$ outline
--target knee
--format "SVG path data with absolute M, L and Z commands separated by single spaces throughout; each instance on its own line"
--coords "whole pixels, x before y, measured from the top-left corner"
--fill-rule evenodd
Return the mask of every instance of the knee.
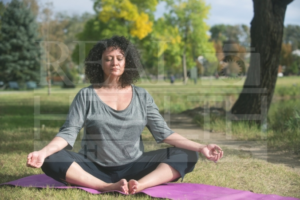
M 46 175 L 51 177 L 55 179 L 59 178 L 60 179 L 65 177 L 65 171 L 68 167 L 69 163 L 67 160 L 69 159 L 64 159 L 64 152 L 60 151 L 46 158 L 41 168 L 42 170 Z
M 173 155 L 177 155 L 182 158 L 186 158 L 181 161 L 183 161 L 184 160 L 189 163 L 194 164 L 196 164 L 199 158 L 199 156 L 198 152 L 188 150 L 174 147 L 173 149 L 172 147 L 172 151 L 171 149 Z
M 166 162 L 172 165 L 171 166 L 179 172 L 183 180 L 184 175 L 188 173 L 193 171 L 197 162 L 199 157 L 198 152 L 192 151 L 174 147 L 170 149 L 170 162 Z
M 194 151 L 186 150 L 185 151 L 186 155 L 187 153 L 187 162 L 188 162 L 194 165 L 196 164 L 199 158 L 199 153 Z
M 43 172 L 47 175 L 51 173 L 52 170 L 53 172 L 54 168 L 57 168 L 57 162 L 58 158 L 57 157 L 57 153 L 56 153 L 52 155 L 51 155 L 45 159 L 43 164 L 41 168 Z

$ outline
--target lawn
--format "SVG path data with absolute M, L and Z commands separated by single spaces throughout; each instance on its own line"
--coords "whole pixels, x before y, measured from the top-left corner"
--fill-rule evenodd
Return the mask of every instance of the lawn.
M 1 121 L 0 140 L 0 179 L 1 183 L 43 172 L 39 169 L 32 169 L 25 166 L 27 154 L 33 150 L 37 150 L 53 138 L 64 121 L 70 103 L 82 85 L 74 89 L 64 90 L 58 87 L 52 88 L 52 95 L 48 97 L 46 88 L 28 92 L 4 93 L 0 90 L 0 115 Z M 300 198 L 300 174 L 294 170 L 283 165 L 275 165 L 262 160 L 255 159 L 246 154 L 225 148 L 225 157 L 217 164 L 208 161 L 201 157 L 198 162 L 194 171 L 185 177 L 184 182 L 200 183 L 251 191 L 256 193 L 273 194 L 296 197 Z M 180 81 L 172 85 L 168 82 L 160 81 L 141 81 L 136 85 L 146 88 L 153 96 L 161 112 L 179 113 L 185 110 L 207 105 L 211 106 L 230 107 L 223 102 L 233 102 L 241 90 L 243 81 L 208 80 L 199 81 L 196 86 L 191 82 L 187 85 L 182 85 Z M 6 199 L 101 199 L 152 199 L 144 195 L 126 196 L 115 194 L 92 195 L 80 190 L 68 190 L 17 188 L 5 186 L 0 188 L 1 198 Z M 275 98 L 282 99 L 299 97 L 300 81 L 298 77 L 279 78 L 275 92 Z M 146 128 L 142 134 L 146 141 L 146 151 L 164 147 L 164 145 L 156 145 L 149 132 Z M 270 120 L 276 120 L 279 113 L 280 102 L 274 106 L 274 111 L 270 111 Z M 252 130 L 243 128 L 243 135 Z M 78 142 L 73 150 L 77 152 L 79 148 Z M 287 111 L 293 104 L 283 108 Z M 80 141 L 80 134 L 76 140 Z

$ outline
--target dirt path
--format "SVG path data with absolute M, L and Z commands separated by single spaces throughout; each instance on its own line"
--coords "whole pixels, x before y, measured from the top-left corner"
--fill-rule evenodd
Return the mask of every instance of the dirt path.
M 230 135 L 223 133 L 218 133 L 206 131 L 203 130 L 193 122 L 191 117 L 185 114 L 172 114 L 169 116 L 165 117 L 165 119 L 173 131 L 177 132 L 186 137 L 190 139 L 199 140 L 203 143 L 213 143 L 217 144 L 225 150 L 225 154 L 226 156 L 226 151 L 230 154 L 234 154 L 243 157 L 261 159 L 271 163 L 278 164 L 283 164 L 291 168 L 300 174 L 300 156 L 288 152 L 276 151 L 272 151 L 268 149 L 266 141 L 254 142 L 256 141 L 240 141 L 235 139 Z

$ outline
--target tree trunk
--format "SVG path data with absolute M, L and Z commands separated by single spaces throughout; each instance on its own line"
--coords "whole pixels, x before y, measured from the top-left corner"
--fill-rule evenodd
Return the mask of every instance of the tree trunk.
M 47 64 L 47 68 L 48 82 L 48 95 L 51 95 L 51 76 L 50 65 Z
M 279 57 L 281 49 L 284 25 L 284 19 L 287 5 L 294 0 L 253 0 L 254 8 L 254 16 L 251 23 L 251 54 L 250 65 L 245 83 L 242 91 L 238 99 L 231 109 L 231 112 L 236 119 L 245 120 L 253 120 L 259 123 L 261 123 L 265 121 L 271 103 L 277 79 L 279 61 Z
M 182 57 L 182 63 L 183 61 L 182 65 L 183 63 L 183 83 L 186 84 L 187 82 L 187 75 L 186 60 L 186 55 L 184 50 L 184 53 Z
M 186 84 L 187 84 L 187 73 L 186 58 L 186 49 L 188 34 L 188 25 L 186 25 L 185 28 L 184 43 L 183 53 L 182 57 L 183 73 L 183 83 Z

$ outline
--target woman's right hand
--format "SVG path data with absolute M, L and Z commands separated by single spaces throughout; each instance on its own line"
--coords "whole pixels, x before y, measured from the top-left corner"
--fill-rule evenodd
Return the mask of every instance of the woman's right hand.
M 27 167 L 38 168 L 40 168 L 43 164 L 46 157 L 45 153 L 44 153 L 41 151 L 35 151 L 31 153 L 27 156 Z

